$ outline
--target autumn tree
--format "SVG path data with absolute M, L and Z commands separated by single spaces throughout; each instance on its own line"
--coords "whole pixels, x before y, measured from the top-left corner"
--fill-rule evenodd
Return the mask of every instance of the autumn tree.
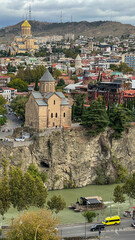
M 53 195 L 52 197 L 47 203 L 48 208 L 53 211 L 57 214 L 58 212 L 62 210 L 66 207 L 66 203 L 64 199 L 59 195 L 60 196 Z
M 58 223 L 58 219 L 55 217 L 53 217 L 51 212 L 47 210 L 44 209 L 44 210 L 37 212 L 23 213 L 22 215 L 15 220 L 14 219 L 14 223 L 7 232 L 6 237 L 7 240 L 59 240 L 61 239 L 59 235 L 58 237 L 58 231 L 56 227 Z

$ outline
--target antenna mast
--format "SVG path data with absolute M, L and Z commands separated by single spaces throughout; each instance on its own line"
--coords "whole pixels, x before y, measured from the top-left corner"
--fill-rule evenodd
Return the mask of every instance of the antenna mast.
M 31 4 L 29 4 L 29 19 L 31 22 Z

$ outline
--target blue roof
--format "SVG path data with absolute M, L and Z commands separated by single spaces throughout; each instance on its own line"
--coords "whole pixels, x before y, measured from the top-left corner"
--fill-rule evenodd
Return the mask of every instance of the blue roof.
M 32 94 L 35 99 L 43 99 L 43 98 L 40 92 L 33 91 Z

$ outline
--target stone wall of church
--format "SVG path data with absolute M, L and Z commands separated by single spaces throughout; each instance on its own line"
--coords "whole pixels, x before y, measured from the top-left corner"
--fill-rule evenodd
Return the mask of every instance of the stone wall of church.
M 48 106 L 39 106 L 39 129 L 42 130 L 46 129 L 47 127 L 47 120 L 48 122 L 47 114 Z
M 71 107 L 70 107 L 67 105 L 63 106 L 61 106 L 61 124 L 62 128 L 64 126 L 71 126 Z
M 60 108 L 61 100 L 55 93 L 53 96 L 48 99 L 48 126 L 49 128 L 56 127 L 60 127 L 61 125 L 61 120 L 60 116 L 61 116 L 60 112 Z
M 39 108 L 32 95 L 31 94 L 26 104 L 25 117 L 25 126 L 27 126 L 33 128 L 37 128 L 38 130 L 39 126 Z

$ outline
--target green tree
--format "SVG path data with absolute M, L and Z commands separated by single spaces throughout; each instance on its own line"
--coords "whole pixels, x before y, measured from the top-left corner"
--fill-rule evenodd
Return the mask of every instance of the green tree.
M 44 209 L 44 210 L 37 212 L 23 213 L 23 214 L 16 219 L 14 220 L 14 224 L 10 227 L 6 234 L 6 239 L 9 240 L 59 240 L 61 239 L 59 235 L 58 237 L 58 231 L 56 228 L 56 227 L 58 223 L 58 219 L 55 217 L 53 217 L 51 212 Z
M 134 173 L 130 175 L 129 175 L 126 180 L 124 186 L 123 184 L 123 189 L 124 193 L 128 195 L 130 204 L 130 207 L 132 205 L 131 200 L 134 199 L 135 199 L 135 183 L 134 185 L 135 181 L 135 173 Z
M 11 65 L 10 62 L 7 67 L 9 73 L 10 72 L 16 72 L 16 67 Z
M 133 68 L 129 67 L 128 66 L 126 63 L 120 63 L 118 70 L 119 72 L 128 73 L 132 73 L 133 72 Z
M 47 188 L 45 187 L 43 182 L 40 177 L 37 177 L 35 180 L 35 189 L 36 187 L 35 193 L 34 202 L 33 206 L 35 206 L 39 208 L 43 208 L 45 205 L 48 192 L 47 193 Z
M 128 123 L 132 118 L 131 111 L 129 109 L 122 107 L 124 106 L 119 105 L 117 106 L 112 106 L 109 111 L 109 118 L 110 122 L 109 124 L 111 128 L 115 131 L 113 135 L 116 139 L 117 138 L 121 137 L 122 133 L 123 132 L 126 125 L 127 125 L 127 121 Z
M 110 64 L 110 69 L 114 71 L 118 71 L 118 66 L 114 64 Z
M 2 96 L 0 94 L 0 106 L 4 106 L 6 103 L 6 99 Z
M 74 100 L 74 103 L 72 107 L 72 112 L 73 116 L 72 114 L 72 119 L 75 120 L 80 121 L 82 118 L 82 116 L 84 112 L 84 103 L 86 96 L 85 94 L 80 94 L 76 96 Z
M 61 78 L 58 82 L 57 86 L 59 87 L 60 86 L 65 86 L 65 81 Z
M 3 217 L 4 215 L 8 210 L 10 207 L 10 193 L 9 182 L 9 178 L 7 172 L 7 168 L 8 162 L 5 160 L 4 159 L 2 163 L 3 167 L 3 176 L 0 180 L 0 213 Z
M 84 113 L 82 117 L 82 125 L 88 129 L 90 134 L 93 136 L 94 136 L 104 131 L 105 127 L 108 126 L 108 122 L 109 123 L 107 114 L 105 106 L 102 101 L 92 101 L 89 108 L 85 109 Z
M 28 83 L 27 83 L 24 81 L 18 78 L 12 80 L 8 83 L 8 87 L 10 87 L 16 89 L 18 90 L 16 91 L 23 92 L 28 91 Z
M 121 203 L 125 202 L 125 198 L 123 194 L 124 194 L 123 189 L 120 185 L 117 185 L 114 190 L 113 194 L 114 198 L 113 201 L 116 203 L 118 203 L 118 217 L 120 214 L 120 203 Z
M 87 211 L 83 213 L 83 215 L 86 219 L 87 218 L 88 223 L 90 223 L 94 221 L 92 220 L 96 217 L 96 213 L 95 212 Z
M 70 78 L 76 82 L 74 83 L 78 83 L 78 77 L 74 76 L 73 76 Z
M 53 211 L 57 214 L 58 212 L 62 210 L 66 207 L 66 203 L 64 199 L 63 200 L 59 194 L 59 196 L 53 195 L 52 197 L 47 203 L 48 208 Z
M 61 71 L 55 68 L 54 68 L 52 73 L 54 78 L 57 79 L 58 79 L 59 76 L 61 76 Z
M 6 121 L 6 117 L 4 116 L 7 112 L 7 111 L 4 105 L 6 104 L 6 99 L 2 96 L 0 94 L 0 116 L 1 114 L 0 119 L 0 126 L 4 125 Z
M 12 203 L 14 208 L 17 208 L 18 211 L 23 211 L 21 210 L 27 209 L 31 206 L 42 207 L 44 207 L 46 200 L 47 194 L 47 190 L 44 185 L 44 184 L 41 179 L 42 178 L 37 177 L 35 178 L 28 172 L 27 171 L 24 175 L 20 168 L 14 169 L 16 168 L 12 168 L 10 172 L 10 179 L 9 183 L 11 196 L 11 203 Z
M 16 169 L 12 167 L 10 173 L 9 172 L 10 176 L 9 184 L 10 188 L 10 199 L 12 204 L 15 209 L 16 207 L 18 211 L 20 211 L 24 209 L 26 209 L 26 205 L 24 201 L 24 188 L 23 173 L 20 168 L 18 168 Z
M 21 66 L 19 67 L 18 72 L 16 76 L 16 78 L 18 78 L 28 83 L 29 85 L 32 82 L 36 82 L 36 80 L 39 81 L 41 77 L 42 77 L 46 70 L 46 68 L 42 65 L 38 65 L 40 66 L 36 66 L 33 70 L 29 67 L 31 66 L 27 66 L 27 68 L 25 69 Z
M 14 98 L 11 104 L 12 105 L 10 105 L 14 112 L 16 112 L 17 116 L 19 116 L 24 122 L 25 118 L 25 106 L 28 99 L 28 96 L 24 97 L 25 96 L 16 96 L 18 97 Z
M 27 171 L 28 171 L 28 174 L 29 172 L 31 176 L 36 179 L 38 177 L 40 177 L 44 184 L 47 180 L 47 173 L 45 172 L 39 172 L 38 168 L 36 168 L 35 164 L 30 164 L 30 165 Z

